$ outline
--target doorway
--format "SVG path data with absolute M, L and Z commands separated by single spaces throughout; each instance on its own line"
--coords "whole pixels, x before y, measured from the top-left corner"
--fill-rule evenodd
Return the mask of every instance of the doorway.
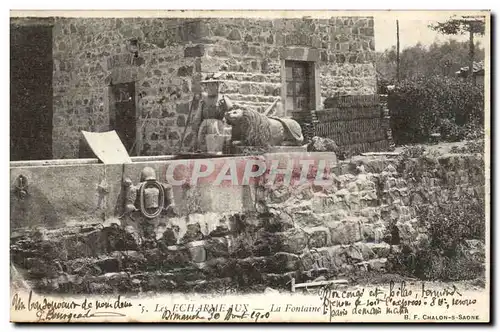
M 110 88 L 111 92 L 110 115 L 110 129 L 116 131 L 126 149 L 131 156 L 136 155 L 137 145 L 136 141 L 137 133 L 137 127 L 135 91 L 135 82 L 113 84 Z
M 52 158 L 53 95 L 52 79 L 53 75 L 52 38 L 52 26 L 39 24 L 33 25 L 25 25 L 10 24 L 10 157 L 10 161 L 27 160 L 43 160 Z
M 293 61 L 285 60 L 285 68 L 286 98 L 285 102 L 287 113 L 291 114 L 296 111 L 305 111 L 314 109 L 315 93 L 314 62 L 298 61 Z

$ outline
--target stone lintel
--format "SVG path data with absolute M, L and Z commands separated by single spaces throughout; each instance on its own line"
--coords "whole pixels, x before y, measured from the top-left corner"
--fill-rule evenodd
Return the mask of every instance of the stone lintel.
M 307 61 L 316 62 L 320 60 L 320 52 L 318 49 L 306 47 L 288 47 L 281 50 L 281 59 L 284 60 Z

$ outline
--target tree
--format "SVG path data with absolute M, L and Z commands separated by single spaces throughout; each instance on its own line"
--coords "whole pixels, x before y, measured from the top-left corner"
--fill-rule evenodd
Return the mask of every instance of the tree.
M 453 17 L 447 21 L 438 23 L 430 26 L 430 28 L 443 34 L 449 35 L 453 35 L 469 33 L 469 78 L 472 82 L 476 82 L 475 81 L 473 73 L 474 51 L 474 34 L 484 35 L 485 31 L 485 23 L 484 18 L 480 17 L 468 16 L 461 16 L 461 18 Z
M 468 62 L 469 56 L 468 50 L 469 48 L 468 42 L 462 42 L 452 39 L 442 42 L 435 42 L 426 47 L 420 43 L 403 49 L 400 56 L 400 80 L 415 79 L 422 76 L 429 77 L 439 76 L 454 77 L 456 72 Z M 375 60 L 378 80 L 380 89 L 387 85 L 397 84 L 397 51 L 395 45 L 382 52 L 377 52 Z M 477 41 L 475 47 L 474 61 L 479 61 L 484 58 L 484 50 Z

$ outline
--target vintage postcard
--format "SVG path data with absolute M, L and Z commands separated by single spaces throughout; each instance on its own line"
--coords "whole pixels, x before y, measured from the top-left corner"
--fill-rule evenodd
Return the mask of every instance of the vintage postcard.
M 486 323 L 490 321 L 490 11 L 159 11 L 10 11 L 10 320 L 17 323 L 172 322 L 222 323 L 227 322 L 301 322 L 322 323 L 387 322 Z

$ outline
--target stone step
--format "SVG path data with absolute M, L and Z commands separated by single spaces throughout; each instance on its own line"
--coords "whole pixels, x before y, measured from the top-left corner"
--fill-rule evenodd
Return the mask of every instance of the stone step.
M 399 252 L 401 248 L 397 245 L 391 245 L 385 242 L 380 242 L 382 243 L 366 243 L 365 245 L 373 251 L 375 255 L 379 258 L 387 258 L 391 251 L 394 252 Z
M 237 104 L 252 104 L 254 103 L 259 105 L 259 106 L 265 103 L 267 105 L 268 103 L 272 103 L 277 100 L 276 99 L 280 100 L 280 97 L 272 96 L 268 96 L 257 94 L 250 94 L 232 93 L 228 93 L 230 94 L 225 94 L 230 100 L 235 102 Z
M 263 82 L 242 81 L 234 80 L 225 80 L 223 85 L 221 87 L 221 93 L 227 95 L 232 93 L 239 94 L 250 94 L 266 96 L 270 96 L 279 97 L 281 93 L 281 83 Z
M 248 109 L 256 111 L 260 113 L 264 112 L 271 104 L 271 102 L 257 102 L 241 101 L 235 100 L 234 103 L 240 107 L 245 108 L 243 109 Z
M 361 262 L 356 265 L 369 271 L 385 272 L 387 263 L 388 262 L 387 258 L 376 258 L 378 259 L 373 259 L 366 261 Z
M 242 81 L 256 83 L 277 83 L 281 84 L 281 76 L 274 74 L 252 73 L 245 72 L 227 71 L 222 71 L 217 73 L 219 75 L 218 79 L 224 81 Z

